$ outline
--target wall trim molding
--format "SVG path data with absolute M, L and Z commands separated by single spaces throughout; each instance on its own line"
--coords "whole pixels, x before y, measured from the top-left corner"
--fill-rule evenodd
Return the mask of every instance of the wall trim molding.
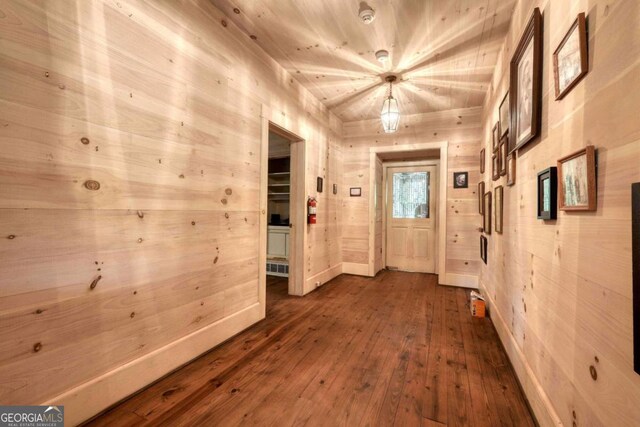
M 342 262 L 342 273 L 347 274 L 357 275 L 364 276 L 373 277 L 373 275 L 370 275 L 370 264 L 355 263 L 347 262 Z
M 309 293 L 319 287 L 323 285 L 327 282 L 340 275 L 343 271 L 343 263 L 339 263 L 334 266 L 326 269 L 310 277 L 306 281 L 304 291 L 305 295 Z M 320 282 L 318 286 L 316 286 L 316 282 Z
M 478 289 L 478 276 L 449 273 L 443 275 L 439 275 L 439 284 L 448 286 L 461 287 L 473 289 Z M 444 277 L 444 280 L 440 279 Z
M 563 426 L 562 422 L 551 402 L 548 396 L 539 382 L 512 334 L 510 333 L 507 325 L 501 315 L 494 302 L 484 288 L 481 289 L 482 294 L 485 298 L 490 311 L 490 318 L 496 330 L 508 357 L 520 382 L 522 388 L 536 419 L 541 426 Z
M 264 318 L 264 311 L 261 302 L 257 302 L 234 314 L 206 326 L 150 353 L 131 361 L 42 403 L 42 405 L 65 405 L 65 421 L 67 425 L 78 425 L 138 391 L 194 359 Z

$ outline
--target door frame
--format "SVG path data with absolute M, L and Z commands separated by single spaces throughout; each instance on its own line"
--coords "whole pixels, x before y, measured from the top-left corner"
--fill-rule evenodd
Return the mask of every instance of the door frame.
M 305 140 L 301 137 L 279 125 L 271 120 L 271 111 L 266 105 L 262 105 L 261 126 L 260 181 L 259 226 L 259 298 L 263 311 L 263 318 L 266 313 L 266 266 L 268 227 L 267 211 L 268 205 L 268 156 L 269 140 L 268 136 L 270 131 L 290 140 L 290 210 L 289 215 L 291 224 L 289 242 L 289 265 L 288 294 L 302 296 L 304 292 L 304 251 L 306 235 L 306 197 L 305 193 L 306 173 L 306 166 L 305 157 L 306 147 Z
M 409 152 L 435 149 L 439 149 L 439 154 L 440 166 L 439 170 L 438 209 L 437 215 L 439 228 L 438 227 L 436 272 L 440 284 L 444 284 L 446 279 L 446 235 L 447 219 L 446 215 L 447 187 L 448 155 L 448 141 L 438 141 L 440 142 L 421 143 L 385 146 L 370 147 L 369 172 L 369 189 L 375 188 L 375 174 L 376 158 L 382 153 L 388 153 Z M 375 202 L 374 197 L 369 197 L 369 253 L 368 276 L 375 276 Z
M 441 179 L 440 172 L 440 159 L 427 159 L 423 160 L 399 161 L 382 162 L 383 172 L 383 176 L 382 189 L 383 193 L 382 214 L 382 250 L 383 268 L 387 267 L 386 253 L 387 227 L 387 214 L 389 195 L 387 178 L 388 168 L 407 167 L 420 167 L 435 166 L 437 171 L 437 177 L 438 181 Z M 438 186 L 434 189 L 436 196 L 435 221 L 435 230 L 438 237 L 440 234 L 440 183 L 438 182 Z M 438 274 L 439 255 L 440 253 L 438 238 L 435 238 L 435 262 L 434 264 L 435 274 Z

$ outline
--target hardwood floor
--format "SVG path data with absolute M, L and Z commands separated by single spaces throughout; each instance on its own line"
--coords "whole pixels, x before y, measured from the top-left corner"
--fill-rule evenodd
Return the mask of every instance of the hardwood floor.
M 287 280 L 269 280 L 267 288 L 268 306 L 266 319 L 95 419 L 89 424 L 97 426 L 169 425 L 214 426 L 257 425 L 325 425 L 416 426 L 420 425 L 531 426 L 534 422 L 515 379 L 514 373 L 489 319 L 471 318 L 468 307 L 468 290 L 437 286 L 434 275 L 383 271 L 373 278 L 342 275 L 303 298 L 287 296 Z

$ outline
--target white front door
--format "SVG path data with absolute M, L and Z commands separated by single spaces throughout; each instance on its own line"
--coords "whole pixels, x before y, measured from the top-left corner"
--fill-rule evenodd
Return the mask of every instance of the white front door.
M 389 268 L 413 272 L 435 273 L 436 246 L 437 178 L 437 166 L 409 166 L 405 167 L 388 167 L 387 172 L 387 202 L 386 209 L 387 213 L 386 230 L 386 264 Z

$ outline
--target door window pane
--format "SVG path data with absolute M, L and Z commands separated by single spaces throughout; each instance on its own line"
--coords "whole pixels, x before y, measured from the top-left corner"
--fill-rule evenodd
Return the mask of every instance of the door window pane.
M 393 218 L 401 219 L 412 218 L 429 218 L 429 186 L 430 176 L 428 172 L 402 172 L 393 174 Z

